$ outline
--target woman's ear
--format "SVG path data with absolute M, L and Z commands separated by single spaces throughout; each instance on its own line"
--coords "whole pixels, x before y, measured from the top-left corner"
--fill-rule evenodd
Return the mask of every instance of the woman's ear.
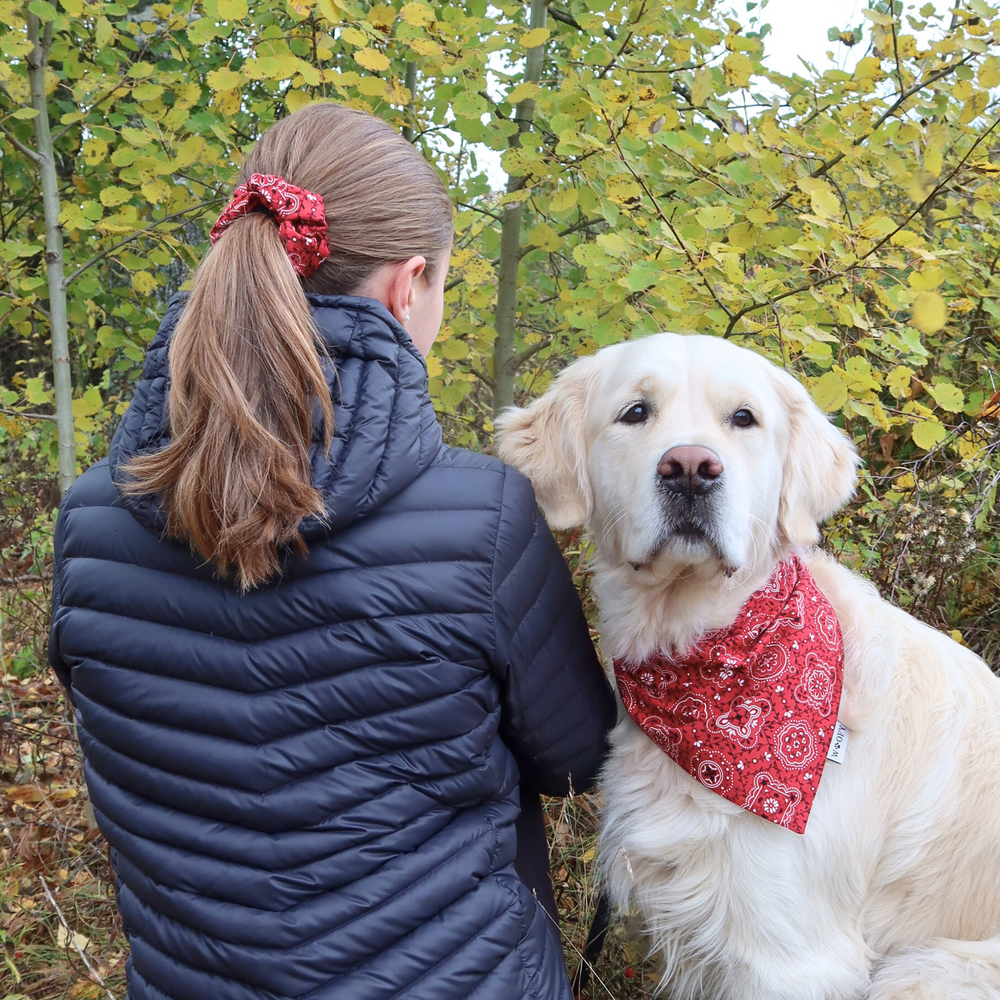
M 497 455 L 529 477 L 539 503 L 551 528 L 564 529 L 584 523 L 592 513 L 593 497 L 586 465 L 586 444 L 584 430 L 587 394 L 598 370 L 594 358 L 585 358 L 576 362 L 559 375 L 550 389 L 526 408 L 511 408 L 504 411 L 497 420 Z
M 778 522 L 779 531 L 786 541 L 793 546 L 805 547 L 815 544 L 819 538 L 818 525 L 846 503 L 854 493 L 859 456 L 852 442 L 820 409 L 798 381 L 780 369 L 775 369 L 777 387 L 786 409 L 789 431 L 788 447 L 784 462 Z

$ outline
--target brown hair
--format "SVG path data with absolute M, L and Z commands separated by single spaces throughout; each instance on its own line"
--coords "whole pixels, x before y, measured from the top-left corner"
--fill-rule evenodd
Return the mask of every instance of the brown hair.
M 167 511 L 167 535 L 185 540 L 224 575 L 233 574 L 243 592 L 266 581 L 280 570 L 279 549 L 291 543 L 306 551 L 298 528 L 305 516 L 325 514 L 323 498 L 310 479 L 310 452 L 316 407 L 321 410 L 326 451 L 332 441 L 333 411 L 318 338 L 305 293 L 354 294 L 379 267 L 421 255 L 426 258 L 425 280 L 430 281 L 453 240 L 453 214 L 450 199 L 434 168 L 387 123 L 369 114 L 334 104 L 317 104 L 298 111 L 269 129 L 245 159 L 237 183 L 255 173 L 274 174 L 324 197 L 331 253 L 315 274 L 303 281 L 295 274 L 273 219 L 257 212 L 233 221 L 194 275 L 191 293 L 170 343 L 169 442 L 163 449 L 130 460 L 127 493 L 160 495 Z

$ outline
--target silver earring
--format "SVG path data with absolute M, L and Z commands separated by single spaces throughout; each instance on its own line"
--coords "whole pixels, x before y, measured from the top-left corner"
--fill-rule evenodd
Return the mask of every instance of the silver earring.
M 410 318 L 410 314 L 409 312 L 405 314 L 404 318 L 404 322 L 408 322 Z

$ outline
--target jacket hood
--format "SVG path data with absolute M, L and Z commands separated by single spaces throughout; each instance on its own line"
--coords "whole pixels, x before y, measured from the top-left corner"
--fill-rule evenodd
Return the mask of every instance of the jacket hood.
M 427 366 L 404 329 L 381 304 L 371 298 L 311 295 L 307 295 L 316 325 L 333 361 L 323 363 L 334 406 L 334 439 L 329 455 L 324 454 L 321 422 L 316 419 L 311 450 L 312 481 L 325 498 L 326 522 L 310 517 L 300 526 L 304 538 L 344 527 L 397 495 L 429 466 L 442 447 L 441 433 L 428 392 Z M 127 478 L 123 468 L 131 457 L 158 450 L 169 442 L 168 400 L 170 381 L 168 362 L 170 341 L 184 307 L 186 294 L 174 295 L 148 352 L 135 395 L 112 441 L 109 456 L 112 477 L 119 490 Z M 167 517 L 158 496 L 122 497 L 122 502 L 140 522 L 162 535 Z

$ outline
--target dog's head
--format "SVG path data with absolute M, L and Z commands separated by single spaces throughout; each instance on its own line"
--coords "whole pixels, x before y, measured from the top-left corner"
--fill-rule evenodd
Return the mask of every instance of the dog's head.
M 842 505 L 853 492 L 858 456 L 849 440 L 826 418 L 797 381 L 756 354 L 716 337 L 662 334 L 605 349 L 570 366 L 544 396 L 526 408 L 507 411 L 499 420 L 499 455 L 529 476 L 551 526 L 559 528 L 588 523 L 606 560 L 670 578 L 693 571 L 701 577 L 753 570 L 778 549 L 815 543 L 819 523 Z

